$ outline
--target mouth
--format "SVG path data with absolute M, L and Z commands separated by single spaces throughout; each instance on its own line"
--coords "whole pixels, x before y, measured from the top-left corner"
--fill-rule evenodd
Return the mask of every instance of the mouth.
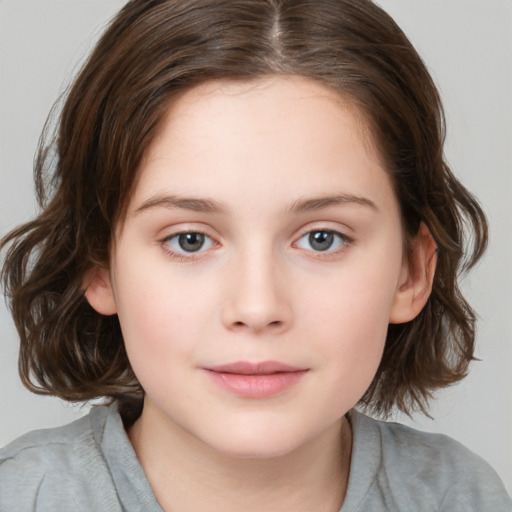
M 267 361 L 255 363 L 242 361 L 218 366 L 203 368 L 212 381 L 223 390 L 240 397 L 258 399 L 267 398 L 281 394 L 295 386 L 310 369 L 297 367 L 274 361 Z

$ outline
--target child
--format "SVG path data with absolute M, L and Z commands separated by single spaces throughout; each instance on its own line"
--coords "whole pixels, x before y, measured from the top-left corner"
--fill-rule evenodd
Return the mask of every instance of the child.
M 2 276 L 21 341 L 20 373 L 27 388 L 73 401 L 107 397 L 109 405 L 94 408 L 88 416 L 62 428 L 28 434 L 0 451 L 0 510 L 354 511 L 359 510 L 512 510 L 512 503 L 491 467 L 453 440 L 372 419 L 353 409 L 357 405 L 386 417 L 393 409 L 426 411 L 431 392 L 464 378 L 473 355 L 474 314 L 458 290 L 457 275 L 480 259 L 487 240 L 487 224 L 478 203 L 453 176 L 443 159 L 443 119 L 439 96 L 420 58 L 395 23 L 371 1 L 233 0 L 133 0 L 124 7 L 99 42 L 67 96 L 55 142 L 57 162 L 48 180 L 51 150 L 43 146 L 35 166 L 41 215 L 3 238 L 6 255 Z M 474 239 L 474 247 L 465 247 L 464 224 Z

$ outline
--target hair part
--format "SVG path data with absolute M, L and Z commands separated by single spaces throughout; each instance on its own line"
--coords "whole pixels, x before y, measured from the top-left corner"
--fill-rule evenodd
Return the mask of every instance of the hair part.
M 214 80 L 248 81 L 272 75 L 302 76 L 319 82 L 352 102 L 363 114 L 388 172 L 392 177 L 401 209 L 406 240 L 412 239 L 424 221 L 438 246 L 438 263 L 431 296 L 419 316 L 406 324 L 390 325 L 381 365 L 361 404 L 384 416 L 395 407 L 408 413 L 416 409 L 426 412 L 432 392 L 464 378 L 474 354 L 475 315 L 459 290 L 458 278 L 479 260 L 487 244 L 487 225 L 481 207 L 450 171 L 443 154 L 445 132 L 443 111 L 438 92 L 423 62 L 402 31 L 385 12 L 368 0 L 134 0 L 127 3 L 105 32 L 73 84 L 66 99 L 55 140 L 47 145 L 43 136 L 34 168 L 41 214 L 3 238 L 0 247 L 8 249 L 1 277 L 20 338 L 19 370 L 24 385 L 36 393 L 55 395 L 67 400 L 80 401 L 103 397 L 139 404 L 143 392 L 128 361 L 117 316 L 105 317 L 92 310 L 84 296 L 84 277 L 94 268 L 107 266 L 115 228 L 122 220 L 135 186 L 140 163 L 168 111 L 170 103 L 195 85 Z

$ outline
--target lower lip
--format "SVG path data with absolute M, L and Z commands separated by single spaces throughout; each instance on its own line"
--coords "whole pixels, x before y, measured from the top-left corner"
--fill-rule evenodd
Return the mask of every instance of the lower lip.
M 210 370 L 206 370 L 210 378 L 221 388 L 237 396 L 248 398 L 268 398 L 283 393 L 298 383 L 307 372 L 307 370 L 302 370 L 286 372 L 279 372 L 271 374 L 250 374 L 252 375 L 218 372 Z

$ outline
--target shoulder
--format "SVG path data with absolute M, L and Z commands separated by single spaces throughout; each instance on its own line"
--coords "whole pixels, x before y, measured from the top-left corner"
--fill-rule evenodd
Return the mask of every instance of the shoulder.
M 450 471 L 453 477 L 453 472 L 463 468 L 466 475 L 468 466 L 479 472 L 487 472 L 490 468 L 486 462 L 459 442 L 452 438 L 443 434 L 430 433 L 421 431 L 398 423 L 385 422 L 369 419 L 378 433 L 382 443 L 382 448 L 385 460 L 390 462 L 399 457 L 405 470 L 410 470 L 409 466 L 414 468 L 418 462 L 432 463 L 437 475 L 441 471 Z M 423 476 L 429 476 L 423 474 L 426 469 L 422 469 Z
M 36 505 L 43 504 L 43 510 L 78 510 L 81 496 L 90 496 L 91 489 L 96 486 L 105 487 L 105 477 L 110 476 L 98 445 L 96 426 L 100 428 L 107 415 L 107 407 L 100 407 L 81 419 L 61 427 L 31 432 L 17 439 L 0 450 L 0 510 L 22 512 L 36 509 Z
M 455 440 L 445 435 L 422 432 L 400 424 L 374 420 L 357 412 L 352 416 L 355 432 L 355 441 L 373 444 L 373 450 L 378 450 L 378 465 L 375 470 L 375 481 L 379 487 L 379 492 L 391 495 L 393 500 L 409 505 L 419 502 L 429 506 L 425 510 L 474 511 L 512 511 L 512 503 L 501 481 L 495 471 L 483 459 Z

